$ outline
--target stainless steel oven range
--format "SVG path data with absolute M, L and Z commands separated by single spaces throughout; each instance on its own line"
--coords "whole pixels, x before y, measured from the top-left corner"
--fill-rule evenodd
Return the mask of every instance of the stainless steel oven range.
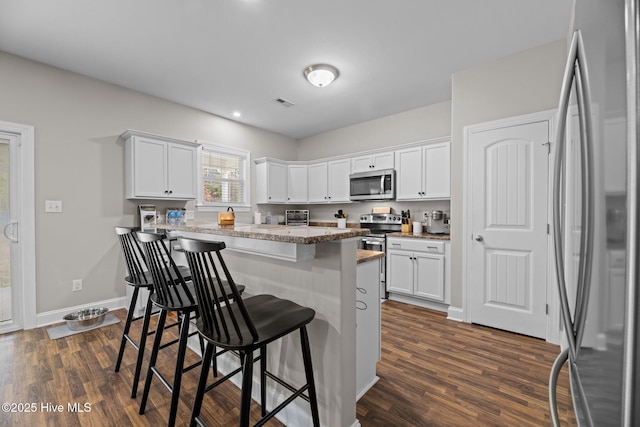
M 362 214 L 360 217 L 360 227 L 370 229 L 370 234 L 361 238 L 358 247 L 362 249 L 372 250 L 386 252 L 386 234 L 401 231 L 402 219 L 400 215 L 391 213 L 377 214 Z M 388 295 L 386 289 L 386 262 L 382 262 L 380 275 L 381 279 L 381 296 L 386 299 Z

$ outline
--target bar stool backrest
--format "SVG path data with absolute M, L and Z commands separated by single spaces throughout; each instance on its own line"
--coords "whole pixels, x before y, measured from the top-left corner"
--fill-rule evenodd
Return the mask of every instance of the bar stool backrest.
M 136 238 L 135 232 L 139 230 L 139 227 L 115 227 L 115 231 L 119 238 L 122 248 L 128 274 L 132 282 L 141 285 L 148 285 L 150 284 L 145 273 L 147 271 L 146 260 L 142 249 Z
M 219 344 L 236 345 L 247 344 L 257 340 L 258 336 L 255 326 L 247 310 L 240 293 L 220 252 L 226 247 L 224 242 L 213 242 L 188 239 L 180 237 L 178 241 L 185 253 L 191 272 L 199 308 L 200 320 L 208 337 L 215 339 Z M 234 303 L 230 303 L 229 295 L 233 297 Z
M 144 248 L 148 267 L 152 274 L 154 289 L 158 303 L 165 306 L 192 305 L 196 303 L 195 298 L 189 290 L 183 277 L 164 243 L 165 235 L 140 231 L 136 233 L 138 239 L 142 244 Z M 187 300 L 182 297 L 185 296 Z

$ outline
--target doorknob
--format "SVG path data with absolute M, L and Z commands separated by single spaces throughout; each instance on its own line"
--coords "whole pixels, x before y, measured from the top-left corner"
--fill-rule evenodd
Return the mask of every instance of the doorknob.
M 475 235 L 474 239 L 479 242 L 482 242 L 484 240 L 483 236 L 478 234 L 479 235 Z
M 18 243 L 18 239 L 16 235 L 16 230 L 18 226 L 18 222 L 13 221 L 11 222 L 10 222 L 4 227 L 3 232 L 6 238 L 12 242 L 14 243 Z M 8 231 L 11 226 L 12 230 L 12 235 L 9 235 Z

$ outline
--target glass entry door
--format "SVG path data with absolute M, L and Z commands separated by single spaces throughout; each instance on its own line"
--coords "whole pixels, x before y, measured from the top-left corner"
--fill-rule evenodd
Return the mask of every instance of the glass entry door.
M 13 178 L 11 164 L 17 142 L 12 136 L 0 134 L 0 229 L 3 233 L 0 233 L 0 329 L 11 326 L 14 322 L 18 305 L 16 301 L 18 295 L 12 288 L 12 260 L 15 260 L 15 245 L 18 239 L 18 223 L 12 219 L 16 217 L 11 208 L 11 200 L 14 195 L 11 190 Z

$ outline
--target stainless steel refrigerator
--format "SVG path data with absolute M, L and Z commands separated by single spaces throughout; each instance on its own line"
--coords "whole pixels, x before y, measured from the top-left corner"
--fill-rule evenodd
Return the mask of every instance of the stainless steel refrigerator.
M 582 426 L 640 426 L 638 327 L 638 233 L 638 67 L 639 19 L 638 0 L 575 0 L 567 65 L 560 97 L 554 179 L 553 220 L 556 276 L 560 300 L 563 335 L 562 350 L 551 370 L 549 396 L 554 425 L 558 425 L 556 398 L 558 374 L 564 364 L 568 365 L 572 398 L 578 424 Z

